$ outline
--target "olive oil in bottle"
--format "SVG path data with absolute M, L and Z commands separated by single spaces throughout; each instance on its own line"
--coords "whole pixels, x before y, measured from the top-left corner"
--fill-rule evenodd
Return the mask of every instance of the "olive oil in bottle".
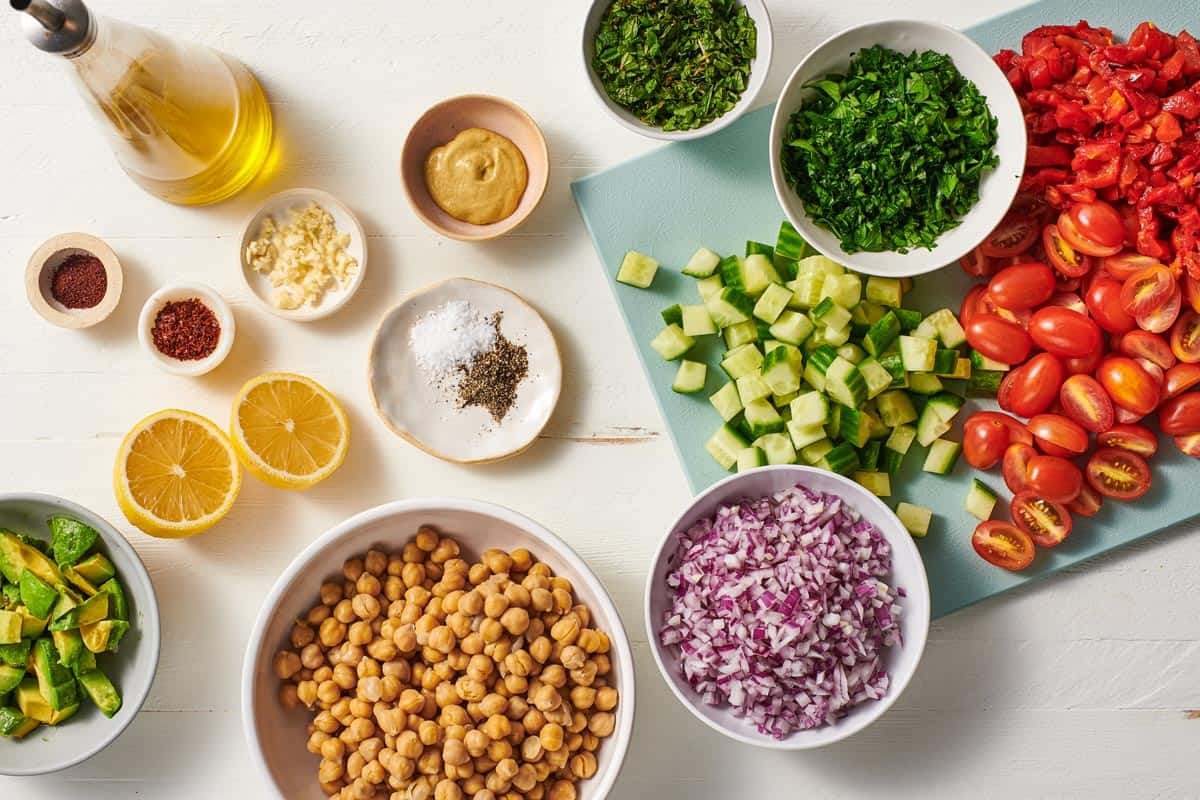
M 13 8 L 25 12 L 25 36 L 39 49 L 66 57 L 77 86 L 107 136 L 112 150 L 126 173 L 146 191 L 169 202 L 191 206 L 215 203 L 233 196 L 253 180 L 268 158 L 272 137 L 272 115 L 262 88 L 246 67 L 234 59 L 200 45 L 174 40 L 156 32 L 92 14 L 81 0 L 9 0 Z

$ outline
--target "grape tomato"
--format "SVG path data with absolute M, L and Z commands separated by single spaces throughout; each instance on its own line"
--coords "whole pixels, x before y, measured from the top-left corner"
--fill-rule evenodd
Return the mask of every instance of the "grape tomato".
M 1127 450 L 1116 448 L 1100 448 L 1092 455 L 1087 464 L 1086 473 L 1087 481 L 1096 491 L 1105 496 L 1123 500 L 1132 500 L 1143 496 L 1150 488 L 1152 480 L 1148 464 L 1140 455 Z
M 1028 461 L 1025 480 L 1023 488 L 1028 489 L 1052 500 L 1064 503 L 1070 502 L 1077 497 L 1083 485 L 1083 475 L 1077 466 L 1066 458 L 1051 455 L 1035 454 Z
M 1115 419 L 1115 411 L 1111 400 L 1099 382 L 1089 375 L 1077 374 L 1069 377 L 1061 383 L 1059 398 L 1065 415 L 1087 430 L 1094 432 L 1104 431 L 1113 426 Z
M 1056 414 L 1037 414 L 1028 421 L 1027 426 L 1040 447 L 1046 452 L 1059 455 L 1062 451 L 1072 454 L 1080 454 L 1086 451 L 1088 446 L 1088 435 L 1086 430 L 1076 422 L 1064 416 Z
M 1055 291 L 1055 280 L 1053 272 L 1047 265 L 1039 262 L 1025 262 L 1003 268 L 992 277 L 988 284 L 988 298 L 994 304 L 1007 309 L 1032 309 L 1046 302 Z
M 1147 458 L 1153 456 L 1157 451 L 1157 439 L 1153 431 L 1144 425 L 1129 423 L 1119 423 L 1097 436 L 1097 443 L 1099 447 L 1125 449 Z
M 1036 550 L 1033 540 L 1026 532 L 1008 522 L 996 520 L 991 520 L 979 523 L 972 536 L 972 546 L 979 555 L 991 564 L 1013 571 L 1018 571 L 1028 567 L 1033 560 Z
M 1102 341 L 1102 335 L 1096 323 L 1081 313 L 1062 307 L 1049 306 L 1041 308 L 1033 315 L 1029 329 L 1029 336 L 1038 347 L 1055 355 L 1071 358 L 1083 357 L 1100 348 Z
M 1071 533 L 1072 521 L 1070 514 L 1062 504 L 1037 495 L 1030 491 L 1022 491 L 1014 496 L 1010 504 L 1010 515 L 1016 526 L 1027 532 L 1038 547 L 1056 547 Z

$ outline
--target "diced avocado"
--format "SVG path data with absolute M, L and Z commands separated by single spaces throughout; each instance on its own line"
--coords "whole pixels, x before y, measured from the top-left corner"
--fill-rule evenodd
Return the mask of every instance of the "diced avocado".
M 121 583 L 116 577 L 112 577 L 99 586 L 99 591 L 110 595 L 109 604 L 109 617 L 118 620 L 128 620 L 129 616 L 127 599 Z
M 21 601 L 33 616 L 40 619 L 46 618 L 50 613 L 58 599 L 58 593 L 56 589 L 44 581 L 28 569 L 24 569 L 20 577 L 19 585 L 21 596 Z
M 22 541 L 17 535 L 7 531 L 0 531 L 0 571 L 8 582 L 17 584 L 23 571 L 28 569 L 41 579 L 53 587 L 64 582 L 64 578 L 57 566 L 46 555 L 36 548 Z
M 64 575 L 70 583 L 80 590 L 85 597 L 91 597 L 97 593 L 97 587 L 84 577 L 76 572 L 74 566 L 63 566 L 62 570 Z
M 5 706 L 0 708 L 0 736 L 20 740 L 40 724 L 37 720 L 27 717 L 16 708 Z
M 68 668 L 75 669 L 83 653 L 87 651 L 83 643 L 82 637 L 77 629 L 62 631 L 51 631 L 51 638 L 58 653 L 59 663 Z
M 13 644 L 18 643 L 21 639 L 22 615 L 14 611 L 4 610 L 0 610 L 0 644 Z
M 99 670 L 91 670 L 80 674 L 78 681 L 84 691 L 102 712 L 107 717 L 112 718 L 121 706 L 121 697 L 111 682 L 104 673 Z
M 44 638 L 37 641 L 34 646 L 34 669 L 40 692 L 54 710 L 62 710 L 78 703 L 78 693 L 73 673 L 60 663 L 58 652 L 52 640 Z
M 26 671 L 23 666 L 14 666 L 6 664 L 0 664 L 0 695 L 6 694 L 16 689 L 20 684 L 24 678 Z
M 74 564 L 86 555 L 94 545 L 98 538 L 98 533 L 86 524 L 65 516 L 54 516 L 47 521 L 52 534 L 51 545 L 55 561 L 60 566 Z
M 60 616 L 56 617 L 50 624 L 50 630 L 64 630 L 81 627 L 85 625 L 103 620 L 108 616 L 110 594 L 106 593 L 98 593 Z
M 74 570 L 92 584 L 98 586 L 114 576 L 116 572 L 115 567 L 108 558 L 101 553 L 95 553 L 74 565 Z
M 41 635 L 45 631 L 49 621 L 49 617 L 40 618 L 33 616 L 24 606 L 20 606 L 15 610 L 22 615 L 22 625 L 21 632 L 22 638 L 35 638 Z
M 82 602 L 82 598 L 74 591 L 65 585 L 58 586 L 59 593 L 59 597 L 51 613 L 51 619 L 57 619 L 76 607 Z
M 77 663 L 71 668 L 76 677 L 86 671 L 97 668 L 97 662 L 96 655 L 85 648 L 81 653 Z
M 32 639 L 24 639 L 16 644 L 0 645 L 0 663 L 10 666 L 17 667 L 24 670 L 28 662 L 32 644 Z
M 106 619 L 80 627 L 80 632 L 86 647 L 91 653 L 100 653 L 106 651 L 116 652 L 120 641 L 130 627 L 128 622 L 117 620 Z
M 21 604 L 20 590 L 18 585 L 4 582 L 0 590 L 0 608 L 6 608 L 10 610 Z
M 25 716 L 46 724 L 56 725 L 73 715 L 78 709 L 78 704 L 60 709 L 54 709 L 46 698 L 42 695 L 36 678 L 30 676 L 23 681 L 16 691 L 16 699 L 20 710 Z

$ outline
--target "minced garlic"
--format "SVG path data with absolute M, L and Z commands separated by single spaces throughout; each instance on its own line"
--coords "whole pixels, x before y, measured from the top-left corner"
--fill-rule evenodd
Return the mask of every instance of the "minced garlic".
M 314 202 L 300 210 L 289 208 L 290 220 L 281 227 L 272 216 L 264 218 L 257 238 L 246 247 L 246 260 L 253 269 L 266 275 L 275 289 L 272 301 L 277 308 L 289 310 L 298 308 L 305 304 L 316 306 L 326 290 L 332 287 L 345 288 L 357 272 L 359 263 L 345 251 L 351 240 L 350 234 L 338 231 L 334 220 L 327 210 Z

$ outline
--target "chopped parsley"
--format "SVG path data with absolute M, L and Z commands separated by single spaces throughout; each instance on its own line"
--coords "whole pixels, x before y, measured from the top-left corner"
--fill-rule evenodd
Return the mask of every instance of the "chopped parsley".
M 939 236 L 956 225 L 977 201 L 982 173 L 996 166 L 997 121 L 975 85 L 961 75 L 948 56 L 930 51 L 906 54 L 877 46 L 858 52 L 845 76 L 833 74 L 809 84 L 816 94 L 790 117 L 781 153 L 783 173 L 803 201 L 807 215 L 838 237 L 844 251 L 905 251 L 916 247 L 933 248 Z

